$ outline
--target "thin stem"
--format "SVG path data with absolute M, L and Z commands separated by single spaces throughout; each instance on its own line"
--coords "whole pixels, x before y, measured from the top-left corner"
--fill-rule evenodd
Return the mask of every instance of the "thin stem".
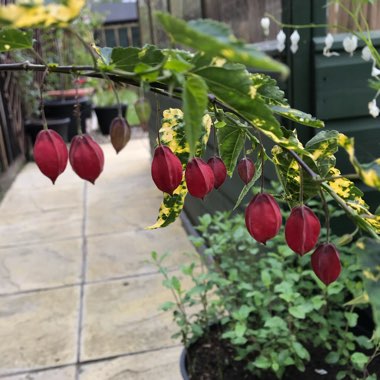
M 328 182 L 343 178 L 350 179 L 359 179 L 360 177 L 358 174 L 354 173 L 351 174 L 339 175 L 329 177 L 321 178 L 313 178 L 313 181 L 321 183 L 324 182 Z
M 304 186 L 303 169 L 302 167 L 299 163 L 300 179 L 300 186 L 299 201 L 301 205 L 303 205 L 304 193 Z
M 302 159 L 297 153 L 289 149 L 285 148 L 289 153 L 289 154 L 293 156 L 293 157 L 298 163 L 309 175 L 313 180 L 315 179 L 319 179 L 319 175 L 314 172 Z
M 156 128 L 158 144 L 161 145 L 160 133 L 158 132 L 160 131 L 159 122 L 160 115 L 159 108 L 159 103 L 157 94 L 155 94 L 156 104 Z
M 330 217 L 328 207 L 328 203 L 327 205 L 326 199 L 323 193 L 323 190 L 320 190 L 320 195 L 322 202 L 324 210 L 325 216 L 326 235 L 327 244 L 328 243 L 330 242 Z
M 217 137 L 216 128 L 213 120 L 211 116 L 211 118 L 214 134 L 214 155 L 219 156 L 219 149 Z M 217 111 L 216 107 L 215 102 L 214 100 L 212 103 L 213 104 L 214 114 L 215 120 L 217 117 Z
M 39 85 L 40 99 L 40 109 L 43 126 L 43 129 L 47 131 L 48 127 L 45 113 L 44 106 L 44 102 L 43 91 L 45 78 L 48 73 L 48 69 L 46 68 L 42 75 L 41 82 Z
M 75 86 L 75 102 L 76 100 L 75 109 L 75 115 L 77 126 L 77 131 L 78 135 L 82 135 L 81 120 L 81 112 L 79 100 L 79 85 L 78 78 L 77 76 L 75 82 L 74 80 Z
M 262 137 L 261 133 L 258 133 L 260 143 L 261 151 L 261 171 L 262 169 L 261 176 L 261 193 L 265 192 L 264 191 L 265 178 L 264 177 L 264 171 L 265 159 L 264 148 L 263 144 Z

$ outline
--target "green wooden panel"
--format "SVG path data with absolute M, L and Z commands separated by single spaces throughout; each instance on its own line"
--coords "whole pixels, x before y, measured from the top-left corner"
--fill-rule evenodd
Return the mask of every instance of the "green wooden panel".
M 315 113 L 317 117 L 326 120 L 364 116 L 368 115 L 368 102 L 374 97 L 375 91 L 368 88 L 368 81 L 371 71 L 371 63 L 365 62 L 358 53 L 351 57 L 343 52 L 341 56 L 328 58 L 320 54 L 315 56 Z

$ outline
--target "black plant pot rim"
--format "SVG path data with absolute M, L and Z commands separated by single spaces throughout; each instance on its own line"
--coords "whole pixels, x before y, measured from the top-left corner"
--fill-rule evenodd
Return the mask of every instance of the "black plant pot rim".
M 67 124 L 70 122 L 70 118 L 66 117 L 67 118 L 46 118 L 47 125 L 50 126 L 55 126 L 60 125 Z M 38 118 L 30 118 L 32 119 L 27 119 L 25 122 L 25 126 L 27 127 L 31 125 L 34 125 L 43 126 L 43 120 Z
M 183 380 L 190 380 L 190 378 L 189 378 L 186 366 L 186 352 L 187 354 L 186 348 L 183 348 L 183 349 L 180 356 L 179 362 L 180 368 L 180 372 L 182 376 Z
M 78 100 L 74 99 L 62 99 L 46 100 L 44 101 L 44 105 L 47 106 L 51 106 L 70 105 L 74 105 L 78 102 L 80 103 L 84 103 L 89 101 L 89 98 L 87 97 L 79 97 Z
M 98 110 L 111 110 L 118 109 L 118 105 L 114 104 L 116 105 L 108 106 L 96 106 L 92 107 L 94 108 L 94 110 L 100 109 Z M 126 104 L 121 104 L 121 107 L 124 108 L 124 107 L 126 108 L 129 106 Z

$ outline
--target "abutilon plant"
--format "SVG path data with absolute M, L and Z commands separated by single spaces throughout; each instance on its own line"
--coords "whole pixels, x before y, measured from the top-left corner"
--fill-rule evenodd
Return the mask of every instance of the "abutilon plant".
M 71 142 L 69 153 L 69 158 L 73 171 L 81 178 L 94 184 L 96 179 L 98 178 L 102 171 L 104 166 L 104 154 L 101 147 L 99 145 L 92 137 L 86 134 L 74 136 Z
M 280 208 L 273 196 L 267 193 L 260 193 L 255 195 L 246 209 L 245 214 L 245 220 L 246 226 L 249 232 L 254 239 L 262 244 L 266 244 L 267 241 L 277 235 L 280 229 L 282 222 L 282 218 Z
M 183 171 L 181 162 L 179 159 L 172 151 L 169 147 L 161 144 L 155 149 L 151 167 L 151 172 L 152 178 L 157 188 L 166 193 L 173 195 L 174 190 L 179 186 L 182 180 L 183 176 Z
M 52 183 L 54 184 L 58 176 L 63 173 L 67 165 L 68 159 L 68 152 L 66 144 L 60 135 L 53 130 L 47 129 L 39 131 L 35 142 L 33 151 L 34 159 L 39 169 L 44 175 L 51 179 Z
M 215 179 L 213 171 L 210 166 L 206 163 L 200 158 L 195 157 L 187 163 L 185 174 L 185 178 L 187 186 L 189 193 L 195 197 L 203 199 L 210 192 L 211 192 L 214 186 Z
M 239 162 L 237 166 L 237 168 L 239 176 L 244 183 L 247 184 L 251 181 L 254 175 L 255 171 L 255 166 L 253 162 L 250 158 L 244 157 Z
M 214 188 L 217 189 L 223 184 L 226 178 L 227 174 L 227 170 L 225 165 L 223 161 L 220 157 L 216 156 L 214 156 L 209 159 L 207 163 L 213 171 L 215 180 L 214 183 Z
M 110 130 L 110 136 L 111 142 L 116 152 L 119 153 L 126 145 L 129 141 L 131 136 L 131 129 L 128 123 L 124 118 L 119 116 L 113 119 L 111 123 Z
M 341 272 L 341 265 L 338 251 L 334 244 L 330 243 L 323 243 L 318 246 L 311 256 L 311 265 L 314 272 L 319 279 L 326 285 L 328 285 L 337 280 Z
M 314 248 L 318 240 L 320 232 L 320 221 L 311 209 L 303 204 L 292 209 L 289 217 L 285 225 L 285 238 L 288 245 L 293 251 L 302 256 Z

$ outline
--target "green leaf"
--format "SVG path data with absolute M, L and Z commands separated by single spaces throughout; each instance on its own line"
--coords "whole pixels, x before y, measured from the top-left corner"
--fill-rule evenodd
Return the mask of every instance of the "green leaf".
M 242 41 L 237 40 L 228 26 L 216 21 L 203 19 L 199 20 L 193 20 L 188 22 L 174 17 L 167 13 L 157 12 L 156 16 L 163 27 L 173 41 L 206 53 L 207 55 L 221 57 L 233 62 L 241 63 L 254 68 L 277 72 L 287 75 L 289 70 L 286 66 L 281 63 L 274 60 L 267 55 L 250 46 L 245 45 Z
M 264 327 L 271 328 L 269 329 L 283 330 L 287 330 L 288 328 L 286 322 L 282 318 L 275 316 L 276 317 L 272 317 L 265 321 Z
M 380 338 L 380 254 L 379 256 L 380 248 L 380 241 L 378 240 L 367 238 L 361 238 L 356 244 L 356 248 L 358 249 L 363 276 L 364 285 L 366 290 L 372 307 L 373 317 L 376 327 L 376 336 Z
M 340 358 L 340 354 L 338 352 L 332 351 L 331 351 L 325 358 L 326 363 L 330 364 L 334 364 L 338 362 Z
M 32 31 L 24 31 L 16 29 L 0 29 L 0 52 L 7 52 L 12 50 L 21 49 L 31 49 L 33 45 Z
M 350 327 L 355 327 L 357 324 L 358 318 L 358 314 L 351 312 L 345 312 L 344 314 L 347 320 L 349 328 Z
M 322 128 L 325 126 L 323 121 L 317 119 L 310 114 L 308 114 L 299 110 L 288 107 L 275 105 L 270 108 L 278 115 L 298 123 L 304 125 L 315 128 Z
M 305 311 L 302 307 L 298 306 L 293 306 L 289 308 L 289 313 L 294 317 L 298 319 L 304 319 L 306 315 Z
M 296 341 L 291 343 L 293 344 L 292 345 L 294 350 L 298 356 L 302 359 L 310 360 L 310 355 L 309 353 L 302 344 Z
M 288 105 L 286 100 L 284 96 L 284 91 L 279 88 L 276 80 L 269 76 L 262 73 L 255 73 L 251 75 L 252 85 L 257 92 L 265 102 L 266 104 L 271 105 L 281 105 L 283 106 Z
M 259 96 L 256 96 L 256 91 L 253 86 L 251 78 L 245 67 L 239 64 L 229 64 L 222 67 L 208 67 L 194 71 L 204 78 L 211 92 L 220 100 L 232 109 L 239 113 L 242 117 L 246 119 L 271 139 L 276 142 L 288 143 L 283 138 L 283 134 L 278 121 L 271 110 Z
M 142 48 L 132 47 L 116 47 L 112 49 L 111 57 L 112 61 L 111 63 L 115 66 L 116 69 L 122 70 L 131 73 L 135 72 L 140 74 L 149 71 L 156 71 L 160 69 L 164 64 L 166 58 L 162 51 L 156 47 L 151 45 L 146 45 Z
M 190 76 L 186 81 L 184 85 L 182 98 L 183 100 L 183 104 L 185 127 L 185 136 L 190 148 L 190 156 L 195 155 L 196 146 L 202 134 L 202 119 L 208 103 L 207 92 L 207 87 L 203 79 L 197 76 Z
M 235 327 L 235 332 L 236 336 L 240 338 L 243 337 L 247 329 L 247 327 L 246 325 L 241 323 L 237 323 Z
M 355 367 L 361 370 L 362 370 L 367 363 L 369 359 L 369 357 L 368 356 L 364 354 L 359 352 L 355 352 L 355 353 L 351 355 L 351 360 Z
M 177 291 L 178 292 L 182 291 L 181 290 L 181 284 L 179 280 L 176 276 L 174 276 L 171 278 L 171 282 L 173 289 Z
M 160 305 L 160 309 L 164 311 L 166 311 L 170 310 L 177 305 L 173 302 L 169 301 L 166 302 Z
M 244 146 L 245 138 L 245 132 L 241 129 L 236 126 L 231 124 L 223 127 L 224 128 L 217 129 L 217 136 L 219 144 L 219 148 L 221 157 L 226 166 L 228 175 L 231 177 L 232 176 L 236 166 L 237 160 Z
M 252 363 L 255 367 L 263 369 L 266 369 L 271 367 L 271 360 L 268 358 L 262 355 L 260 355 L 260 356 L 256 358 L 254 362 Z

